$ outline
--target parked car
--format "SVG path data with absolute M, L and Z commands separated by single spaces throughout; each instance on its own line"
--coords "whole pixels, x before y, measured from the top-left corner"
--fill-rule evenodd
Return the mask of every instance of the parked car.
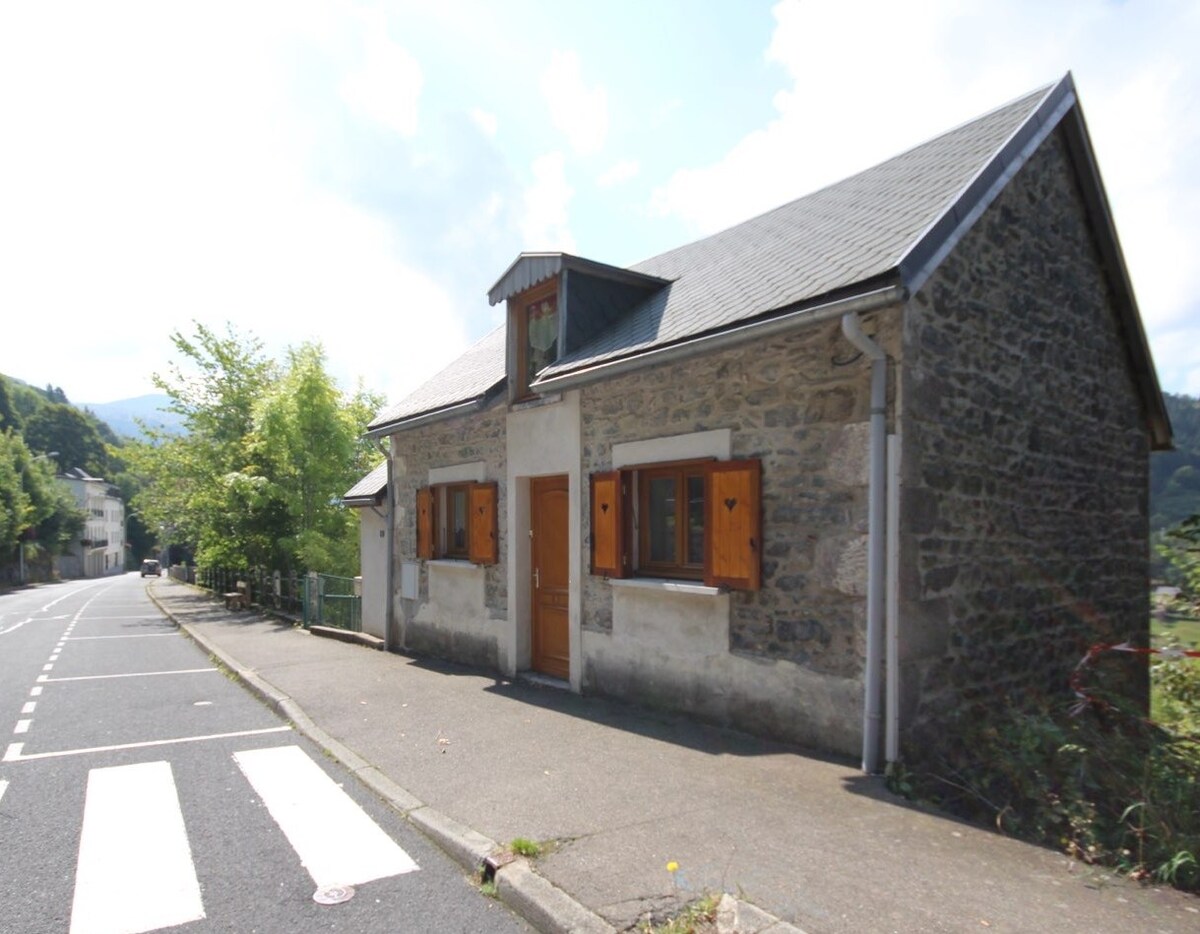
M 161 569 L 158 560 L 147 559 L 142 562 L 140 571 L 143 578 L 148 575 L 161 576 Z

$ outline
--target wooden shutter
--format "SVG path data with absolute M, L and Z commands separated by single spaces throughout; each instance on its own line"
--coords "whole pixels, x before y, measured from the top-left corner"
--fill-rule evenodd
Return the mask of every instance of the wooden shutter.
M 761 585 L 761 461 L 755 460 L 719 461 L 710 465 L 706 480 L 706 528 L 705 583 L 714 586 L 723 585 L 734 589 L 757 590 Z
M 489 565 L 498 563 L 498 484 L 495 482 L 471 483 L 468 499 L 468 558 L 474 564 Z
M 417 557 L 421 559 L 429 559 L 435 556 L 434 536 L 436 528 L 435 517 L 435 502 L 432 489 L 427 487 L 417 489 L 416 500 L 416 513 Z
M 629 483 L 627 473 L 622 470 L 591 474 L 591 571 L 593 575 L 615 578 L 627 577 L 629 562 L 629 551 L 625 544 L 627 538 L 625 517 Z

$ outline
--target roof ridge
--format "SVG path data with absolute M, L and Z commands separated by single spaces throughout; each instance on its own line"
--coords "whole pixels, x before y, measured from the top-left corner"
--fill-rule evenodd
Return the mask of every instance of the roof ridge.
M 1010 100 L 901 150 L 850 175 L 844 176 L 773 207 L 713 232 L 644 259 L 626 268 L 636 271 L 642 267 L 682 250 L 689 249 L 744 225 L 750 224 L 791 208 L 797 203 L 847 184 L 865 175 L 939 141 L 972 125 L 986 121 L 1002 111 L 1036 97 L 1045 97 L 1065 79 L 1061 79 L 1015 97 Z

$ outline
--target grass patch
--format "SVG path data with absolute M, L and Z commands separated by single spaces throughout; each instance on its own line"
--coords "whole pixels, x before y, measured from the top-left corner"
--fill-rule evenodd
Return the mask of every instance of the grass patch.
M 1152 617 L 1151 627 L 1152 645 L 1160 648 L 1169 644 L 1177 644 L 1185 648 L 1192 649 L 1200 648 L 1200 619 L 1192 613 L 1176 613 L 1168 612 L 1163 618 Z
M 542 845 L 534 841 L 522 837 L 518 837 L 511 841 L 509 848 L 517 855 L 532 859 L 536 858 L 542 854 L 544 849 Z

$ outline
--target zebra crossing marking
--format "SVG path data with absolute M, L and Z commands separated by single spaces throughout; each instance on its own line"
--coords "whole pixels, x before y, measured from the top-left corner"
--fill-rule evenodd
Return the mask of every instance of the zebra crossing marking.
M 89 772 L 71 915 L 70 934 L 135 934 L 206 918 L 170 763 L 162 761 L 93 769 Z
M 298 746 L 291 745 L 235 753 L 233 758 L 291 844 L 318 888 L 354 885 L 418 870 L 416 862 L 398 845 Z

